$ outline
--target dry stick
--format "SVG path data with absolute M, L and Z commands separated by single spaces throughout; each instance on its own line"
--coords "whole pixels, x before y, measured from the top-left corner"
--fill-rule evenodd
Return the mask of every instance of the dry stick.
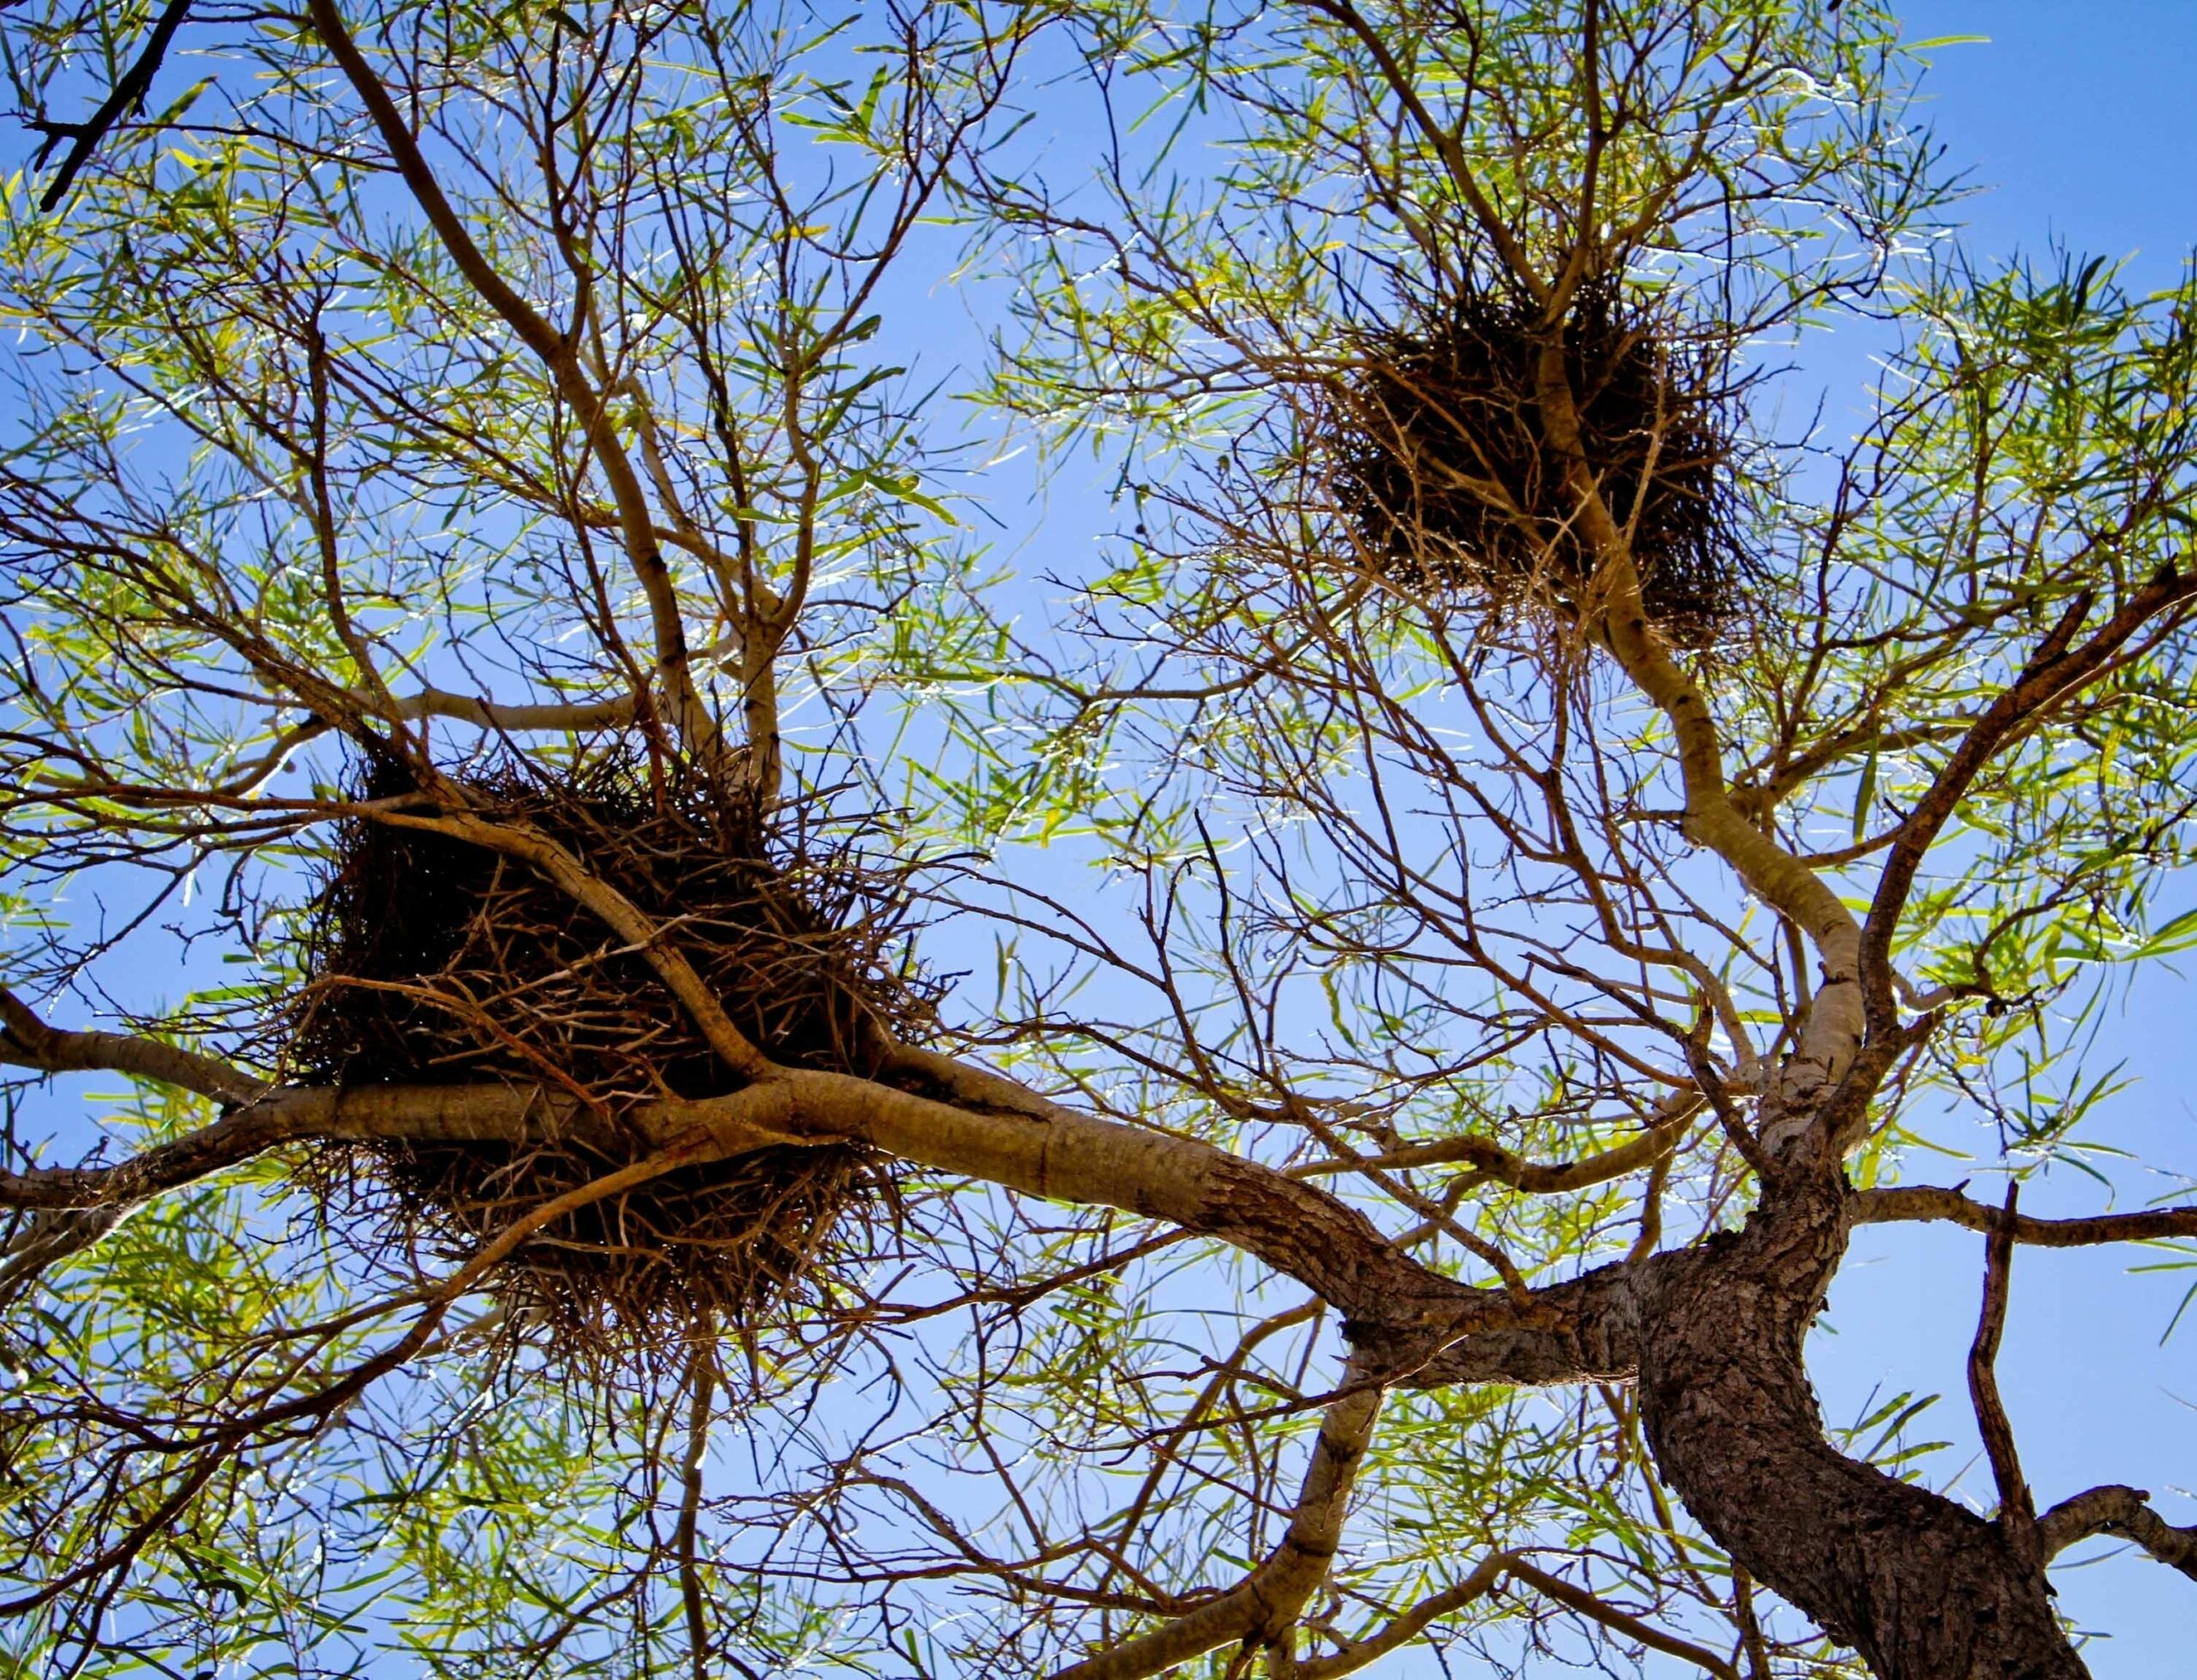
M 697 1561 L 697 1535 L 705 1484 L 704 1470 L 716 1376 L 715 1356 L 705 1318 L 697 1322 L 688 1363 L 690 1400 L 687 1445 L 681 1468 L 683 1487 L 675 1537 L 693 1680 L 709 1680 L 706 1608 Z
M 2000 1496 L 1998 1521 L 2009 1544 L 2017 1553 L 2039 1562 L 2035 1506 L 2018 1460 L 2012 1426 L 1998 1390 L 1994 1368 L 2007 1310 L 2012 1242 L 2012 1226 L 2018 1196 L 2018 1181 L 2008 1185 L 2004 1218 L 1995 1224 L 1987 1238 L 1983 1300 L 1978 1327 L 1968 1358 L 1968 1380 L 1974 1408 Z
M 534 830 L 488 821 L 469 813 L 451 817 L 421 818 L 377 811 L 374 820 L 449 834 L 529 864 L 637 950 L 688 1012 L 717 1055 L 745 1079 L 760 1085 L 781 1072 L 732 1022 L 716 997 L 683 955 L 661 940 L 661 929 L 613 887 L 586 870 L 568 849 Z
M 2197 1205 L 2059 1220 L 2014 1215 L 1967 1199 L 1958 1187 L 1910 1186 L 1866 1190 L 1852 1199 L 1855 1224 L 1944 1220 L 1981 1233 L 2006 1229 L 2017 1242 L 2037 1247 L 2062 1248 L 2197 1236 Z
M 1516 1559 L 1505 1566 L 1507 1573 L 1560 1604 L 1648 1647 L 1694 1664 L 1722 1680 L 1742 1680 L 1735 1669 L 1723 1659 L 1702 1647 L 1661 1630 L 1643 1620 L 1615 1609 L 1586 1590 Z

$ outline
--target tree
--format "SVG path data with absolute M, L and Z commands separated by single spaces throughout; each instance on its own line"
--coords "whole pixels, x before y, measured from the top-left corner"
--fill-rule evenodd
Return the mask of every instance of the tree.
M 1715 1675 L 2079 1676 L 2047 1566 L 2103 1533 L 2197 1575 L 2197 1538 L 2121 1485 L 2037 1508 L 1992 1369 L 2017 1248 L 2197 1236 L 2197 1207 L 2034 1218 L 2015 1193 L 2070 1147 L 2108 1085 L 2082 1059 L 2097 989 L 2189 944 L 2170 891 L 2191 839 L 2194 293 L 2130 297 L 2096 261 L 1973 272 L 1934 227 L 1946 192 L 1891 17 L 1869 7 L 1623 0 L 1193 9 L 943 5 L 846 19 L 745 6 L 346 7 L 8 17 L 21 101 L 106 112 L 54 214 L 15 178 L 1 263 L 22 394 L 0 480 L 8 572 L 8 1170 L 5 1643 L 11 1672 L 952 1672 L 1345 1674 L 1421 1641 L 1511 1665 L 1541 1650 L 1664 1655 Z M 1825 1433 L 1802 1347 L 1858 1224 L 1920 1219 L 1986 1236 L 1970 1388 L 1998 1497 L 1989 1520 Z M 1008 437 L 1099 461 L 1126 529 L 1036 588 L 989 557 L 984 522 L 1020 520 Z M 1795 330 L 1833 322 L 1889 346 L 1875 419 L 1850 441 L 1781 436 L 1764 396 Z M 921 358 L 947 276 L 964 282 L 993 351 L 971 432 Z M 2002 1205 L 1903 1173 L 1918 1145 L 1978 1113 L 1999 1127 Z M 180 100 L 108 97 L 127 65 L 209 68 Z

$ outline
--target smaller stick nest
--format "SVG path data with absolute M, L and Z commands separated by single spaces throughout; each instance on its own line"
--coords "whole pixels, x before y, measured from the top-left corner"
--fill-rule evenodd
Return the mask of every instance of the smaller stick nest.
M 659 1097 L 706 1098 L 739 1087 L 645 959 L 525 864 L 452 837 L 360 818 L 338 825 L 333 860 L 306 920 L 306 984 L 287 1009 L 291 1061 L 300 1075 L 325 1085 L 523 1083 L 570 1095 L 586 1110 L 580 1124 L 527 1143 L 375 1141 L 324 1145 L 311 1175 L 324 1199 L 374 1218 L 380 1248 L 409 1260 L 421 1245 L 459 1258 L 545 1203 L 647 1155 L 653 1146 L 626 1118 L 636 1103 Z M 844 826 L 820 838 L 782 822 L 768 841 L 754 815 L 693 789 L 657 788 L 631 763 L 604 759 L 572 771 L 508 761 L 464 779 L 467 799 L 489 820 L 524 823 L 560 843 L 665 931 L 746 1036 L 782 1065 L 870 1073 L 879 1033 L 921 1037 L 934 1021 L 935 991 L 907 963 L 901 883 L 856 861 Z M 714 1324 L 748 1334 L 820 1268 L 869 1253 L 893 1189 L 880 1157 L 853 1146 L 783 1147 L 675 1169 L 567 1213 L 527 1237 L 489 1282 L 516 1331 L 545 1330 L 560 1357 L 598 1364 L 679 1348 Z M 393 801 L 414 791 L 405 772 L 384 764 L 363 777 L 362 800 Z
M 1543 338 L 1534 305 L 1500 293 L 1469 288 L 1447 305 L 1423 310 L 1412 327 L 1377 329 L 1360 337 L 1357 366 L 1332 413 L 1329 447 L 1335 498 L 1387 574 L 1416 589 L 1467 589 L 1502 607 L 1537 601 L 1575 615 L 1595 566 L 1558 458 L 1544 440 L 1536 377 Z M 1623 302 L 1614 281 L 1583 287 L 1563 326 L 1564 363 L 1580 416 L 1582 452 L 1614 520 L 1629 528 L 1648 618 L 1680 646 L 1710 644 L 1746 605 L 1744 555 L 1733 534 L 1731 398 L 1709 346 L 1674 347 Z

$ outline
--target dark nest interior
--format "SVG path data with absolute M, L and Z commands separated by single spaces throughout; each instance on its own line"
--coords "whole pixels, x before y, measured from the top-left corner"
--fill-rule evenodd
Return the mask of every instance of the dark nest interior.
M 1535 305 L 1499 289 L 1468 288 L 1444 305 L 1416 309 L 1410 324 L 1364 333 L 1330 420 L 1334 491 L 1368 551 L 1394 578 L 1418 590 L 1464 590 L 1499 607 L 1535 602 L 1571 611 L 1594 569 L 1587 545 L 1577 536 L 1560 463 L 1543 442 L 1535 377 L 1542 341 Z M 1583 452 L 1614 518 L 1630 528 L 1648 616 L 1677 644 L 1698 648 L 1713 643 L 1746 604 L 1746 559 L 1734 535 L 1732 392 L 1709 348 L 1672 342 L 1609 281 L 1583 287 L 1562 329 L 1565 363 L 1580 412 Z
M 524 1083 L 567 1093 L 581 1105 L 568 1135 L 525 1144 L 366 1142 L 323 1145 L 312 1167 L 314 1186 L 403 1260 L 424 1248 L 447 1260 L 468 1255 L 530 1212 L 651 1152 L 629 1114 L 650 1098 L 722 1095 L 739 1085 L 644 958 L 527 865 L 453 837 L 361 818 L 340 824 L 327 873 L 306 921 L 306 982 L 288 1006 L 289 1058 L 297 1077 L 326 1085 Z M 899 883 L 859 861 L 845 825 L 805 834 L 788 818 L 771 824 L 698 789 L 667 785 L 630 761 L 608 757 L 574 768 L 510 758 L 463 777 L 464 794 L 481 816 L 524 823 L 559 842 L 666 931 L 747 1038 L 782 1064 L 867 1073 L 879 1027 L 919 1039 L 934 1018 L 935 991 L 911 965 Z M 530 1236 L 488 1282 L 515 1336 L 596 1366 L 674 1351 L 718 1329 L 749 1334 L 826 1268 L 872 1253 L 897 1204 L 885 1163 L 856 1147 L 779 1148 L 675 1170 L 567 1213 Z M 414 792 L 407 773 L 384 763 L 362 777 L 361 799 L 390 801 Z

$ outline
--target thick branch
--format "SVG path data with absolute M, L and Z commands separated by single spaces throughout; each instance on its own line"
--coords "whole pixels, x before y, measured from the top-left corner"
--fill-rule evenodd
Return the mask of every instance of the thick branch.
M 2036 1680 L 2079 1680 L 2085 1671 L 2059 1625 L 2040 1561 L 2005 1531 L 1947 1499 L 1845 1456 L 1826 1439 L 1802 1357 L 1806 1336 L 1844 1252 L 1852 1198 L 1840 1186 L 1811 1175 L 1786 1181 L 1738 1232 L 1721 1233 L 1701 1248 L 1662 1255 L 1639 1277 L 1639 1412 L 1656 1465 L 1698 1521 L 1758 1580 L 1788 1598 L 1835 1638 L 1855 1647 L 1880 1680 L 2023 1675 Z
M 2043 1556 L 2049 1558 L 2085 1538 L 2106 1533 L 2133 1542 L 2155 1558 L 2197 1581 L 2197 1526 L 2170 1526 L 2148 1507 L 2148 1492 L 2120 1484 L 2092 1488 L 2056 1505 L 2038 1520 L 2038 1535 Z
M 528 1085 L 388 1085 L 347 1088 L 294 1087 L 279 1090 L 168 1143 L 154 1145 L 109 1166 L 37 1168 L 0 1173 L 0 1207 L 58 1212 L 128 1209 L 164 1192 L 196 1182 L 282 1145 L 308 1139 L 511 1142 L 585 1137 L 594 1121 L 571 1097 Z M 694 1101 L 673 1099 L 639 1103 L 620 1117 L 651 1143 L 671 1144 L 701 1132 L 714 1139 L 721 1155 L 803 1140 L 783 1127 L 789 1104 L 783 1091 L 758 1086 L 725 1097 Z
M 666 1148 L 703 1134 L 719 1155 L 790 1142 L 862 1141 L 910 1161 L 1048 1199 L 1113 1207 L 1230 1244 L 1301 1283 L 1345 1314 L 1366 1368 L 1417 1386 L 1451 1381 L 1567 1381 L 1629 1373 L 1635 1359 L 1628 1266 L 1613 1266 L 1515 1302 L 1507 1291 L 1466 1286 L 1418 1264 L 1354 1209 L 1316 1187 L 1201 1142 L 1103 1120 L 1059 1106 L 1001 1076 L 932 1053 L 899 1048 L 894 1073 L 917 1090 L 821 1070 L 782 1069 L 729 1097 L 638 1103 L 623 1119 Z M 0 1175 L 0 1206 L 51 1211 L 124 1209 L 287 1143 L 310 1138 L 499 1139 L 561 1136 L 590 1121 L 569 1097 L 524 1085 L 292 1087 L 266 1094 L 195 1133 L 107 1167 L 37 1169 Z
M 1749 891 L 1801 927 L 1815 946 L 1825 969 L 1800 1041 L 1765 1102 L 1762 1144 L 1773 1161 L 1806 1133 L 1814 1096 L 1843 1077 L 1861 1042 L 1863 1018 L 1857 975 L 1861 931 L 1837 893 L 1814 872 L 1741 815 L 1726 784 L 1719 732 L 1701 689 L 1679 665 L 1648 618 L 1639 577 L 1624 529 L 1606 505 L 1589 465 L 1560 341 L 1552 336 L 1541 350 L 1536 390 L 1541 426 L 1564 471 L 1581 534 L 1597 562 L 1595 583 L 1602 599 L 1595 623 L 1608 649 L 1638 690 L 1668 719 L 1675 740 L 1685 801 L 1684 831 L 1690 840 L 1711 850 L 1737 873 Z
M 115 1071 L 175 1086 L 225 1103 L 248 1103 L 265 1091 L 264 1083 L 218 1060 L 154 1039 L 100 1031 L 71 1031 L 51 1027 L 6 988 L 0 988 L 0 1061 L 45 1072 Z
M 408 720 L 430 716 L 461 721 L 497 732 L 557 731 L 584 732 L 614 728 L 632 722 L 638 709 L 631 695 L 590 701 L 505 703 L 430 688 L 397 698 L 398 714 Z

